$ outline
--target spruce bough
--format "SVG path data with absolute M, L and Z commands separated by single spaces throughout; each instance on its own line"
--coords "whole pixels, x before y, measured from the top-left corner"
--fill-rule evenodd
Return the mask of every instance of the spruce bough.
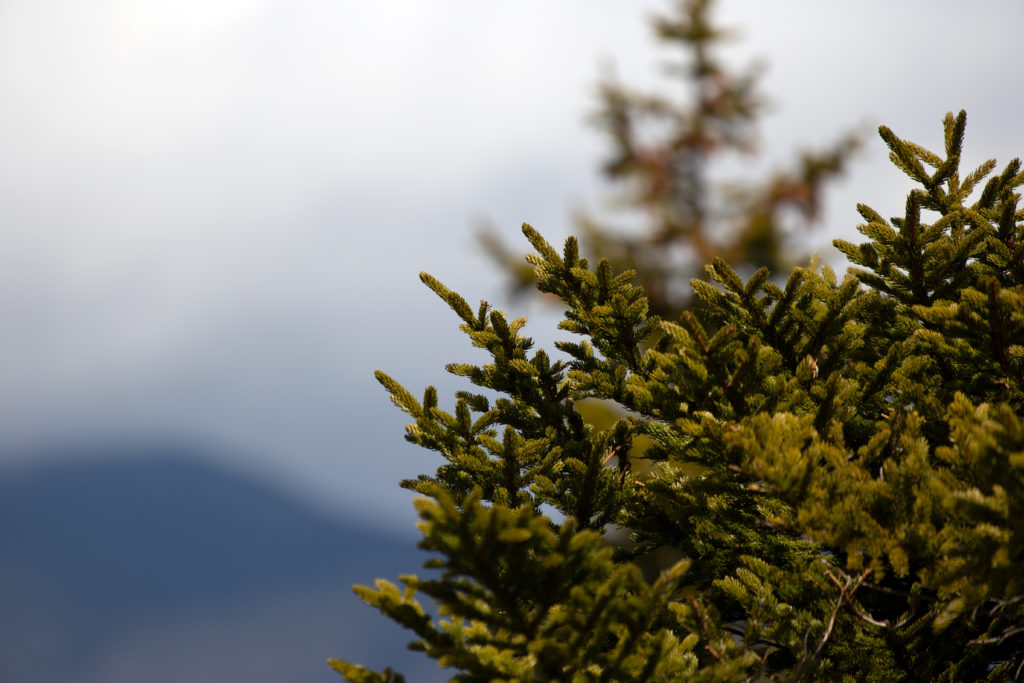
M 440 453 L 447 462 L 434 473 L 401 484 L 424 495 L 416 501 L 431 578 L 408 576 L 355 589 L 364 600 L 417 635 L 412 645 L 452 670 L 452 681 L 742 681 L 746 680 L 959 681 L 1021 679 L 1024 670 L 1024 212 L 1017 207 L 1024 174 L 1016 158 L 996 175 L 994 160 L 962 176 L 959 168 L 966 116 L 947 114 L 942 155 L 879 129 L 893 162 L 914 181 L 903 217 L 888 220 L 861 204 L 863 243 L 834 242 L 854 265 L 841 281 L 828 265 L 796 268 L 783 284 L 761 268 L 745 281 L 720 258 L 707 266 L 709 279 L 690 283 L 699 305 L 673 319 L 654 317 L 631 272 L 615 273 L 605 259 L 591 267 L 571 237 L 560 254 L 528 225 L 539 289 L 558 297 L 566 308 L 560 327 L 579 339 L 556 343 L 564 361 L 533 348 L 522 326 L 482 302 L 477 310 L 428 274 L 421 279 L 455 311 L 472 343 L 492 356 L 485 366 L 454 363 L 446 368 L 483 390 L 457 392 L 454 414 L 442 410 L 432 386 L 419 401 L 391 377 L 376 373 L 395 403 L 413 418 L 405 438 Z M 604 431 L 587 424 L 576 407 L 581 399 L 602 399 L 619 407 L 620 420 Z M 351 682 L 403 681 L 400 675 L 331 659 L 331 665 Z M 419 605 L 417 593 L 433 599 L 440 615 L 436 620 Z

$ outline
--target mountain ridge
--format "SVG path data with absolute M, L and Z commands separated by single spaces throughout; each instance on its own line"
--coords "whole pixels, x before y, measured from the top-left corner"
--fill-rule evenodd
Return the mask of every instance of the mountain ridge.
M 194 652 L 150 646 L 150 642 L 177 638 L 213 661 L 215 650 L 191 635 L 217 623 L 221 639 L 243 651 L 248 637 L 262 644 L 235 673 L 221 660 L 214 681 L 262 681 L 252 658 L 265 659 L 264 671 L 289 671 L 289 657 L 305 673 L 288 680 L 337 681 L 324 662 L 326 656 L 354 656 L 370 666 L 428 667 L 410 680 L 426 680 L 440 671 L 423 658 L 394 650 L 409 637 L 352 595 L 350 585 L 417 569 L 426 557 L 407 541 L 335 519 L 257 477 L 236 473 L 214 464 L 214 456 L 190 445 L 138 444 L 83 448 L 81 457 L 57 458 L 0 470 L 0 635 L 11 648 L 0 663 L 0 679 L 32 683 L 56 678 L 125 683 L 147 665 L 141 652 L 159 653 L 164 679 L 147 670 L 148 681 L 194 679 L 203 669 Z M 305 641 L 322 639 L 322 645 L 308 644 L 321 653 L 306 661 Z M 168 667 L 173 661 L 189 662 L 178 679 Z M 330 645 L 332 631 L 349 642 Z M 134 653 L 118 649 L 131 641 Z M 300 643 L 288 640 L 308 631 Z M 235 618 L 247 610 L 253 617 Z

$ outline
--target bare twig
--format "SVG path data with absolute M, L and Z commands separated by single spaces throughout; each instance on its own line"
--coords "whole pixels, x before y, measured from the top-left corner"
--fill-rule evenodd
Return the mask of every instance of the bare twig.
M 873 618 L 859 607 L 856 603 L 851 600 L 850 607 L 855 614 L 864 621 L 874 626 L 881 628 L 888 628 L 891 623 L 887 620 L 880 621 Z
M 840 590 L 839 596 L 833 608 L 826 628 L 817 647 L 812 655 L 803 659 L 794 673 L 794 680 L 800 680 L 809 668 L 821 655 L 833 631 L 838 614 L 844 602 L 848 602 L 853 605 L 852 596 L 871 572 L 870 568 L 863 571 L 855 580 L 844 575 L 845 585 L 830 569 L 826 568 L 824 573 Z M 804 649 L 807 650 L 807 638 L 810 632 L 809 630 L 804 636 Z
M 1020 633 L 1024 633 L 1024 625 L 1004 632 L 1002 635 L 998 637 L 980 638 L 969 641 L 972 644 L 1000 644 L 1006 640 Z

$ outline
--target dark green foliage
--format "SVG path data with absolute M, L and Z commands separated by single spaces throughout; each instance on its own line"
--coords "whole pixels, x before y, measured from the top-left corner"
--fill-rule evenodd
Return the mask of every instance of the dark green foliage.
M 402 483 L 426 496 L 417 502 L 432 578 L 403 577 L 404 591 L 387 582 L 357 590 L 364 599 L 417 634 L 413 645 L 454 670 L 457 681 L 875 680 L 998 681 L 1021 678 L 1024 665 L 1024 219 L 1017 192 L 1024 179 L 1017 160 L 993 177 L 994 161 L 961 178 L 959 166 L 966 116 L 945 119 L 945 149 L 941 156 L 880 129 L 894 161 L 914 181 L 904 217 L 889 221 L 862 205 L 864 244 L 835 243 L 857 267 L 841 280 L 828 265 L 798 268 L 780 285 L 763 268 L 745 281 L 721 258 L 707 266 L 707 280 L 691 281 L 698 306 L 672 319 L 653 316 L 643 290 L 603 259 L 592 268 L 570 238 L 561 255 L 527 225 L 537 283 L 566 306 L 561 328 L 577 338 L 557 344 L 565 359 L 555 361 L 520 334 L 524 323 L 481 305 L 477 311 L 430 276 L 422 278 L 456 312 L 473 344 L 489 352 L 490 363 L 447 366 L 486 393 L 459 392 L 454 415 L 442 411 L 431 387 L 421 403 L 391 378 L 377 374 L 397 405 L 415 418 L 406 438 L 441 453 L 447 462 L 433 475 Z M 603 431 L 580 415 L 582 399 L 612 401 L 623 416 Z M 333 665 L 351 681 L 398 681 L 393 673 L 376 674 L 337 661 Z M 435 600 L 442 618 L 435 622 L 414 600 L 417 592 Z

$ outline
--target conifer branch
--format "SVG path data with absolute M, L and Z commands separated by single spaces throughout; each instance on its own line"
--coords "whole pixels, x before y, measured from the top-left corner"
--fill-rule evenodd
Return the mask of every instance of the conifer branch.
M 880 128 L 894 164 L 912 179 L 903 216 L 890 221 L 861 204 L 863 243 L 835 242 L 855 266 L 844 279 L 815 262 L 792 271 L 784 286 L 770 278 L 771 268 L 744 269 L 731 259 L 715 259 L 688 291 L 697 305 L 683 312 L 621 258 L 583 259 L 574 237 L 558 252 L 532 227 L 524 225 L 538 286 L 566 307 L 560 329 L 582 337 L 556 346 L 569 357 L 557 362 L 522 333 L 525 323 L 481 302 L 477 310 L 429 274 L 421 278 L 455 313 L 471 344 L 490 355 L 485 364 L 451 363 L 446 369 L 489 393 L 458 392 L 449 413 L 429 386 L 420 400 L 383 371 L 375 375 L 395 404 L 412 418 L 405 438 L 443 455 L 445 465 L 404 485 L 426 496 L 416 500 L 431 577 L 401 576 L 402 589 L 386 580 L 356 590 L 361 598 L 415 634 L 414 647 L 458 671 L 456 680 L 716 681 L 842 679 L 994 680 L 1022 670 L 1024 528 L 1024 217 L 1016 191 L 1024 178 L 1017 160 L 984 183 L 995 161 L 960 176 L 967 116 L 946 115 L 941 155 Z M 678 174 L 638 142 L 635 116 L 672 111 L 661 99 L 638 104 L 624 91 L 609 91 L 605 123 L 616 136 L 621 154 L 608 169 L 615 177 L 644 179 L 649 197 L 677 197 L 659 233 L 666 240 L 700 233 L 706 207 L 689 193 L 704 178 L 694 143 L 733 144 L 704 127 L 716 118 L 709 109 L 682 147 L 688 167 Z M 715 43 L 706 0 L 688 0 L 676 20 L 658 24 L 663 36 L 706 48 Z M 397 683 L 401 676 L 333 660 L 330 666 L 352 682 Z M 583 398 L 621 411 L 605 422 L 584 420 Z M 700 79 L 723 74 L 709 54 L 700 54 Z M 416 600 L 419 593 L 436 602 L 440 615 L 431 617 Z M 724 84 L 705 83 L 712 95 L 734 92 Z

